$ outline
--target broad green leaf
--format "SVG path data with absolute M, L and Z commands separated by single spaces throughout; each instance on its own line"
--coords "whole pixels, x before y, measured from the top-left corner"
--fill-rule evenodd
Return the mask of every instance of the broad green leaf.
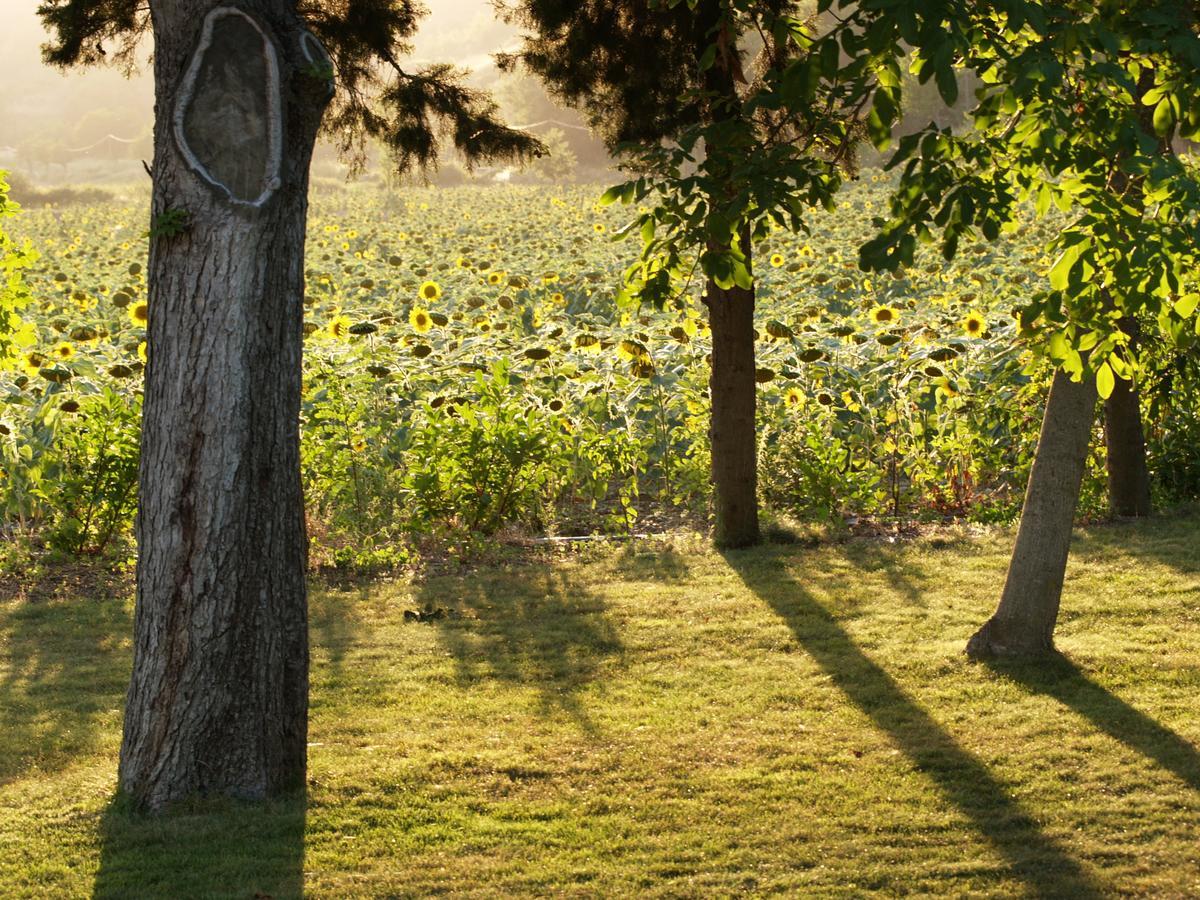
M 1049 281 L 1052 289 L 1059 291 L 1065 290 L 1068 285 L 1071 272 L 1082 254 L 1087 247 L 1087 242 L 1083 241 L 1072 245 L 1064 250 L 1049 271 Z
M 1097 390 L 1101 398 L 1107 400 L 1112 394 L 1115 387 L 1115 377 L 1111 368 L 1107 361 L 1099 367 L 1096 376 L 1096 380 Z
M 1174 311 L 1179 315 L 1184 318 L 1190 317 L 1200 303 L 1200 293 L 1193 293 L 1182 296 L 1174 305 Z
M 1170 97 L 1164 96 L 1155 107 L 1153 115 L 1153 126 L 1156 133 L 1160 136 L 1166 136 L 1170 131 L 1174 122 L 1174 114 L 1170 100 Z

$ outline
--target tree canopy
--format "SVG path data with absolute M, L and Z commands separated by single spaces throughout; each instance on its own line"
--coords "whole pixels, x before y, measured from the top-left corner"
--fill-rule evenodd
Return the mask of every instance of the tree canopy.
M 1044 4 L 1014 0 L 1003 4 L 962 5 L 948 15 L 947 28 L 915 36 L 915 70 L 934 75 L 947 103 L 955 99 L 956 86 L 946 64 L 976 71 L 982 81 L 970 117 L 974 128 L 961 134 L 933 125 L 901 139 L 888 167 L 903 168 L 888 219 L 878 222 L 882 233 L 862 248 L 863 265 L 883 269 L 911 263 L 917 241 L 931 241 L 940 230 L 944 255 L 953 256 L 962 237 L 978 232 L 989 240 L 1016 228 L 1020 206 L 1031 202 L 1039 216 L 1053 212 L 1070 217 L 1049 248 L 1055 257 L 1046 288 L 1035 293 L 1019 312 L 1024 332 L 1070 373 L 1081 377 L 1090 359 L 1102 397 L 1111 393 L 1115 376 L 1129 379 L 1137 363 L 1120 321 L 1140 314 L 1157 320 L 1176 347 L 1192 341 L 1184 321 L 1195 313 L 1200 296 L 1193 278 L 1200 235 L 1200 187 L 1194 167 L 1172 150 L 1174 138 L 1194 139 L 1200 132 L 1200 41 L 1193 4 L 1178 2 Z M 883 5 L 864 3 L 849 14 L 845 25 L 870 37 L 874 30 L 892 27 Z

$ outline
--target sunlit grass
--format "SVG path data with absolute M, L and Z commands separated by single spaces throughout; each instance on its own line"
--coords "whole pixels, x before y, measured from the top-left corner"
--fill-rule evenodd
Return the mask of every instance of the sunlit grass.
M 0 895 L 162 897 L 399 896 L 452 891 L 471 894 L 684 895 L 783 892 L 852 895 L 864 892 L 1068 896 L 1119 893 L 1182 897 L 1200 894 L 1200 717 L 1194 712 L 1200 691 L 1200 521 L 1195 515 L 1083 531 L 1077 537 L 1058 636 L 1066 659 L 1047 670 L 967 664 L 961 647 L 997 599 L 1011 534 L 895 545 L 865 541 L 815 549 L 778 546 L 720 556 L 698 542 L 642 543 L 562 561 L 348 590 L 318 590 L 313 597 L 314 666 L 309 796 L 260 808 L 206 802 L 167 819 L 140 821 L 111 805 L 130 623 L 124 596 L 46 596 L 0 604 Z M 429 602 L 463 616 L 405 625 L 403 610 Z

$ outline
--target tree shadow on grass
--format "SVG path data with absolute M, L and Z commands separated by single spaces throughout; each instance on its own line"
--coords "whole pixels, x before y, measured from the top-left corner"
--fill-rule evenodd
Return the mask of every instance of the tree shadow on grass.
M 1118 697 L 1091 679 L 1072 661 L 1061 655 L 1034 664 L 1011 661 L 988 661 L 989 668 L 1023 686 L 1030 692 L 1050 696 L 1092 723 L 1094 727 L 1169 771 L 1195 791 L 1200 791 L 1200 753 L 1194 744 Z
M 370 602 L 372 595 L 371 587 L 360 585 L 351 591 L 310 584 L 309 598 L 310 653 L 323 655 L 334 678 L 342 674 L 347 654 L 360 639 L 365 627 L 356 605 Z
M 137 813 L 120 797 L 111 801 L 100 822 L 100 861 L 93 888 L 95 898 L 138 898 L 144 900 L 189 897 L 224 898 L 300 898 L 304 896 L 304 839 L 307 804 L 303 793 L 259 804 L 215 799 L 177 805 L 165 814 L 151 815 Z
M 621 575 L 640 580 L 651 580 L 659 582 L 678 583 L 687 579 L 689 571 L 685 557 L 672 546 L 656 546 L 652 544 L 640 542 L 629 542 L 614 559 L 614 568 Z
M 856 593 L 850 589 L 862 571 L 871 571 L 882 575 L 893 589 L 902 596 L 907 603 L 917 606 L 925 606 L 924 597 L 927 583 L 931 576 L 923 568 L 919 568 L 911 557 L 903 552 L 907 549 L 903 544 L 888 544 L 876 539 L 855 539 L 838 548 L 838 555 L 854 568 L 850 573 L 838 572 L 834 586 L 844 586 L 849 597 Z
M 833 615 L 785 571 L 764 563 L 763 554 L 731 551 L 723 556 L 750 590 L 784 620 L 801 646 L 831 679 L 833 684 L 880 729 L 972 824 L 1007 861 L 1012 874 L 1039 896 L 1101 897 L 1102 889 L 1058 841 L 1041 831 L 1036 822 L 985 765 L 960 746 L 883 668 L 858 648 Z
M 1071 549 L 1072 556 L 1075 560 L 1088 555 L 1107 556 L 1115 552 L 1142 559 L 1154 559 L 1184 575 L 1200 573 L 1200 554 L 1197 550 L 1198 539 L 1197 534 L 1200 529 L 1200 506 L 1188 506 L 1161 513 L 1147 519 L 1123 519 L 1098 523 L 1074 534 Z
M 129 676 L 132 618 L 126 599 L 131 588 L 126 578 L 98 568 L 66 565 L 23 583 L 18 590 L 0 600 L 0 785 L 17 778 L 32 768 L 53 772 L 94 749 L 106 720 L 118 721 Z
M 447 607 L 463 617 L 438 620 L 440 638 L 455 658 L 459 683 L 468 685 L 488 678 L 537 688 L 543 713 L 564 712 L 587 734 L 595 737 L 599 732 L 578 695 L 610 662 L 624 651 L 616 629 L 608 617 L 605 601 L 571 578 L 570 572 L 548 571 L 527 571 L 513 574 L 498 573 L 491 579 L 476 578 L 469 580 L 441 578 L 422 584 L 414 597 L 419 606 Z

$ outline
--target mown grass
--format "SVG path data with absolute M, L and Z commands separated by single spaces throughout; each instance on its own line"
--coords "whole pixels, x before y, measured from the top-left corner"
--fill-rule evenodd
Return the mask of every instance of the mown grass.
M 84 598 L 66 589 L 0 603 L 0 896 L 335 897 L 461 894 L 671 895 L 908 893 L 999 896 L 1200 895 L 1200 516 L 1194 514 L 1078 532 L 1058 635 L 1064 659 L 1046 667 L 970 665 L 960 653 L 967 636 L 993 610 L 1012 535 L 893 544 L 863 541 L 812 549 L 778 546 L 721 555 L 690 539 L 633 545 L 569 560 L 315 594 L 310 780 L 307 795 L 259 807 L 204 801 L 166 818 L 139 819 L 112 802 L 121 702 L 129 658 L 130 601 L 119 587 Z M 429 601 L 463 617 L 405 625 L 402 611 Z

